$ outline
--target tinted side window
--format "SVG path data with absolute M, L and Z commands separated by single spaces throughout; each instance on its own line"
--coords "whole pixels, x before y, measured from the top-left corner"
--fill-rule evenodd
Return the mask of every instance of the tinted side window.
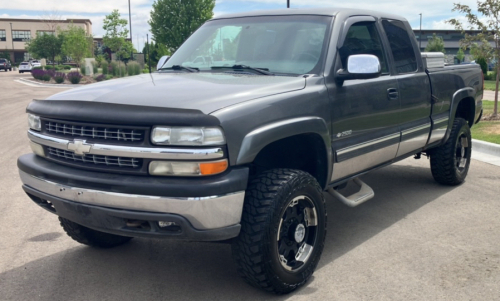
M 415 52 L 406 28 L 403 22 L 394 20 L 383 20 L 382 23 L 388 39 L 391 49 L 394 60 L 395 65 L 397 73 L 404 73 L 415 72 L 417 69 L 417 64 Z
M 371 22 L 360 22 L 352 25 L 347 32 L 346 38 L 342 47 L 340 50 L 340 54 L 342 58 L 343 64 L 345 66 L 345 62 L 350 55 L 365 54 L 370 54 L 378 57 L 381 65 L 382 73 L 388 73 L 387 61 L 384 55 L 381 40 L 376 28 L 375 23 Z

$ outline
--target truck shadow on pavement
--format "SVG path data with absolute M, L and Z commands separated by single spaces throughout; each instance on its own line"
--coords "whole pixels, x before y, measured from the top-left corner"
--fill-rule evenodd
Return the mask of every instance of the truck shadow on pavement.
M 315 292 L 316 288 L 306 286 L 291 295 L 285 296 L 275 296 L 250 287 L 239 277 L 231 257 L 231 250 L 229 244 L 173 242 L 161 240 L 134 239 L 129 244 L 112 249 L 98 250 L 78 245 L 73 248 L 31 262 L 25 265 L 0 274 L 0 299 L 5 300 L 218 300 L 252 300 L 263 299 L 284 300 L 293 295 L 308 295 Z M 392 165 L 362 177 L 376 192 L 375 198 L 356 208 L 349 208 L 326 195 L 329 221 L 325 249 L 317 270 L 327 267 L 335 270 L 334 261 L 355 248 L 360 247 L 364 242 L 423 206 L 455 188 L 440 186 L 434 182 L 429 169 L 416 166 Z M 69 238 L 64 236 L 58 238 L 52 234 L 50 238 L 60 240 Z M 315 283 L 314 275 L 310 282 Z

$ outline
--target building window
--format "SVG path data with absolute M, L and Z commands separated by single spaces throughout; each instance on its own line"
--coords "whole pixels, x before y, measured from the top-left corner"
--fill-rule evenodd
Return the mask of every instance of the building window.
M 6 41 L 6 31 L 4 30 L 0 30 L 0 41 Z
M 53 31 L 37 31 L 37 34 L 41 35 L 45 34 L 49 35 L 53 35 L 56 33 Z
M 14 30 L 12 31 L 13 41 L 27 41 L 31 39 L 31 34 L 29 30 L 28 31 L 24 31 Z

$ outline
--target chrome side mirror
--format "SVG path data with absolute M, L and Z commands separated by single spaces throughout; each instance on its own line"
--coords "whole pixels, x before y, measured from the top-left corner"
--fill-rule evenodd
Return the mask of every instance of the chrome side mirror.
M 360 74 L 367 75 L 369 74 L 374 75 L 379 75 L 381 71 L 381 66 L 378 57 L 371 55 L 362 54 L 358 55 L 352 55 L 348 57 L 347 67 L 349 74 Z
M 167 62 L 170 57 L 171 56 L 162 56 L 158 62 L 157 67 L 157 71 L 161 69 L 166 62 Z
M 361 79 L 367 79 L 376 78 L 381 75 L 381 65 L 379 59 L 374 55 L 362 54 L 357 55 L 352 55 L 348 57 L 347 62 L 347 70 L 341 69 L 337 72 L 336 76 L 336 80 L 342 84 L 344 80 Z

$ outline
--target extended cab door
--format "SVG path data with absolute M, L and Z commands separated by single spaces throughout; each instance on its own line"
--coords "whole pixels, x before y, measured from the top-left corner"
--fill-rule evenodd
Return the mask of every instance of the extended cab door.
M 392 61 L 393 71 L 396 75 L 398 83 L 398 92 L 401 105 L 400 113 L 396 115 L 402 134 L 397 157 L 419 152 L 427 143 L 431 127 L 431 89 L 428 76 L 425 72 L 420 56 L 414 36 L 410 36 L 411 29 L 408 24 L 398 20 L 383 19 L 382 24 L 387 42 L 390 46 L 390 54 Z
M 332 130 L 332 146 L 335 157 L 335 161 L 331 181 L 334 182 L 384 163 L 395 158 L 400 140 L 400 132 L 398 126 L 399 120 L 398 116 L 400 108 L 397 79 L 391 75 L 386 50 L 382 42 L 380 26 L 374 17 L 368 16 L 357 16 L 346 19 L 338 44 L 338 52 L 334 66 L 333 74 L 340 69 L 345 69 L 348 56 L 359 54 L 370 54 L 378 57 L 382 68 L 382 74 L 379 78 L 369 79 L 346 80 L 342 84 L 335 80 L 334 75 L 327 79 L 327 85 L 331 102 Z

